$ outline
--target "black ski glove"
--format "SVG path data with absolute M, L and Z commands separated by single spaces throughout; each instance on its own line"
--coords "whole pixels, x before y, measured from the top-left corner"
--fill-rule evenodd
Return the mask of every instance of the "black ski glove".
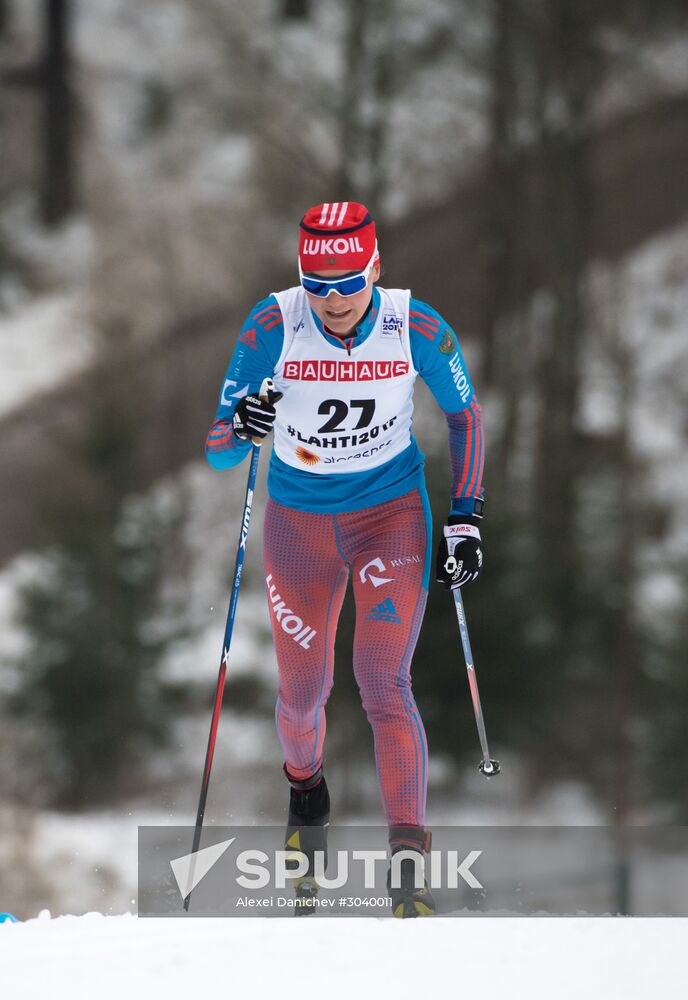
M 479 517 L 451 515 L 443 529 L 443 535 L 439 544 L 436 563 L 436 580 L 447 589 L 453 590 L 477 579 L 482 569 L 483 559 L 479 526 Z
M 271 380 L 265 380 L 262 386 L 260 395 L 247 395 L 240 400 L 233 415 L 232 424 L 234 432 L 240 440 L 258 439 L 262 441 L 272 429 L 276 415 L 275 404 L 282 398 L 283 394 L 274 390 Z

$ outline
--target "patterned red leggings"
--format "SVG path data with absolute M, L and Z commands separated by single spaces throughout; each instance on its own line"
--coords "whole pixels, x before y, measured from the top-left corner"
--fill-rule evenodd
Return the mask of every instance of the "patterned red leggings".
M 265 522 L 264 553 L 269 604 L 279 669 L 279 691 L 276 708 L 276 721 L 287 768 L 295 778 L 308 778 L 322 763 L 326 724 L 325 707 L 333 682 L 335 633 L 350 569 L 352 573 L 356 611 L 353 668 L 364 708 L 373 731 L 378 778 L 388 824 L 424 826 L 427 782 L 427 746 L 424 728 L 412 693 L 410 667 L 426 604 L 430 534 L 430 520 L 426 494 L 415 490 L 399 498 L 351 513 L 320 514 L 297 511 L 268 500 Z

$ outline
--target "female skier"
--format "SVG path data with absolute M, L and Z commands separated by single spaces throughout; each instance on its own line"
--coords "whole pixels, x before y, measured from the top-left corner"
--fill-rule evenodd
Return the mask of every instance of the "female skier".
M 374 738 L 378 780 L 387 821 L 391 850 L 429 851 L 430 836 L 425 827 L 428 743 L 411 688 L 411 662 L 425 608 L 430 570 L 431 523 L 421 453 L 411 432 L 413 385 L 420 374 L 447 418 L 453 479 L 449 515 L 440 540 L 436 566 L 437 580 L 450 590 L 478 578 L 482 563 L 481 541 L 483 440 L 480 411 L 455 333 L 433 308 L 410 296 L 410 291 L 377 287 L 380 269 L 375 223 L 363 204 L 337 201 L 312 207 L 301 221 L 298 259 L 299 285 L 273 293 L 257 304 L 242 327 L 222 388 L 218 410 L 207 439 L 206 453 L 211 466 L 221 471 L 237 465 L 251 451 L 251 440 L 274 432 L 264 531 L 266 585 L 279 670 L 276 722 L 291 790 L 286 847 L 304 851 L 312 868 L 313 851 L 325 850 L 330 801 L 322 767 L 326 704 L 333 682 L 335 633 L 349 574 L 352 578 L 356 610 L 353 669 Z M 402 886 L 390 889 L 395 916 L 431 915 L 436 908 L 428 887 L 414 887 L 413 869 L 402 865 Z M 299 887 L 303 898 L 316 891 L 311 868 Z M 274 392 L 261 399 L 258 393 L 265 378 L 274 380 Z

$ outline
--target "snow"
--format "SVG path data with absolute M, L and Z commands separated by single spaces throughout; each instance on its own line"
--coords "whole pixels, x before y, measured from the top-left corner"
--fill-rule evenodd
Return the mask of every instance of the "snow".
M 2 639 L 0 643 L 0 691 L 3 695 L 14 688 L 15 680 L 11 667 L 28 648 L 28 639 L 18 619 L 20 589 L 24 580 L 34 571 L 36 561 L 25 555 L 14 560 L 0 575 L 0 635 Z
M 84 368 L 92 358 L 92 334 L 88 324 L 79 307 L 77 296 L 69 293 L 58 293 L 41 297 L 8 315 L 0 315 L 0 419 L 29 398 L 55 388 L 67 378 Z
M 618 431 L 623 417 L 623 379 L 627 378 L 632 395 L 629 430 L 636 463 L 634 487 L 650 508 L 662 503 L 671 516 L 662 538 L 651 537 L 645 548 L 646 571 L 637 586 L 636 603 L 639 619 L 660 633 L 667 620 L 681 609 L 684 598 L 682 568 L 688 552 L 688 505 L 685 501 L 688 478 L 688 450 L 686 446 L 686 410 L 688 378 L 688 286 L 685 277 L 688 266 L 688 224 L 685 220 L 641 245 L 616 266 L 596 261 L 590 273 L 590 304 L 596 334 L 587 338 L 585 389 L 581 416 L 582 426 L 592 434 Z
M 599 122 L 609 121 L 623 113 L 633 112 L 651 103 L 684 95 L 688 86 L 688 66 L 684 33 L 669 29 L 654 38 L 643 37 L 641 44 L 626 35 L 623 31 L 607 29 L 599 33 L 598 43 L 614 63 L 614 72 L 610 72 L 598 90 L 594 117 Z
M 310 994 L 337 1000 L 355 995 L 390 996 L 398 1000 L 433 995 L 435 991 L 483 999 L 578 1000 L 582 996 L 619 1000 L 644 1000 L 651 996 L 675 998 L 685 995 L 688 979 L 681 946 L 688 920 L 648 920 L 475 918 L 402 921 L 369 918 L 329 921 L 312 916 L 307 924 L 287 919 L 138 919 L 130 914 L 108 918 L 96 913 L 50 919 L 48 912 L 23 924 L 0 925 L 3 993 L 27 1000 L 96 997 L 102 999 L 159 995 L 171 999 L 226 994 L 236 997 L 271 997 Z

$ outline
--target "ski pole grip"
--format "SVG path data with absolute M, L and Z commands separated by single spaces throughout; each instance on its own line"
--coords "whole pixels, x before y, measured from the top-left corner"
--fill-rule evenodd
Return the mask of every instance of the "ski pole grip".
M 277 402 L 283 394 L 275 392 L 273 379 L 269 378 L 265 378 L 262 383 L 259 392 L 259 397 L 262 402 L 269 403 Z M 252 444 L 258 447 L 262 445 L 264 438 L 251 437 Z

